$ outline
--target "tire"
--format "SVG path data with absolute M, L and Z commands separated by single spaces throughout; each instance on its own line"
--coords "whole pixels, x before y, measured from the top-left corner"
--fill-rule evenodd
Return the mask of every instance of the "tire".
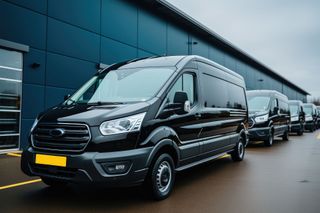
M 238 143 L 237 144 L 235 150 L 231 152 L 231 156 L 232 160 L 236 162 L 238 161 L 242 161 L 244 159 L 245 151 L 245 145 L 242 138 L 240 138 Z
M 267 147 L 271 147 L 273 144 L 274 139 L 274 135 L 272 131 L 270 131 L 268 138 L 264 141 L 264 145 Z
M 152 196 L 155 200 L 162 200 L 168 198 L 171 193 L 172 192 L 175 179 L 175 167 L 174 162 L 172 158 L 169 154 L 164 153 L 159 156 L 151 167 L 151 169 L 146 181 L 147 181 L 147 189 L 151 192 Z
M 288 131 L 285 131 L 282 137 L 283 141 L 288 141 L 289 139 Z
M 54 188 L 60 188 L 65 187 L 68 183 L 63 181 L 57 180 L 50 178 L 45 177 L 41 177 L 42 181 L 47 185 Z

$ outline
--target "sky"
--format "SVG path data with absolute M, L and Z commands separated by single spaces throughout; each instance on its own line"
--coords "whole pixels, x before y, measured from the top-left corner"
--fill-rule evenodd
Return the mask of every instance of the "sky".
M 275 71 L 311 94 L 311 98 L 320 98 L 320 0 L 306 0 L 302 1 L 294 0 L 270 0 L 266 1 L 260 0 L 166 0 L 232 43 Z

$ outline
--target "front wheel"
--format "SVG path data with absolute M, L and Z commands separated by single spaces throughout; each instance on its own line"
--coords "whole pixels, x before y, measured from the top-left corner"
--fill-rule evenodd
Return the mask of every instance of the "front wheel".
M 268 147 L 271 147 L 273 144 L 274 136 L 272 131 L 270 131 L 270 132 L 267 139 L 264 141 L 264 145 Z
M 240 138 L 235 149 L 231 154 L 231 157 L 233 161 L 242 161 L 244 159 L 245 151 L 245 145 L 242 138 Z
M 148 189 L 150 189 L 154 199 L 158 200 L 162 200 L 168 197 L 172 191 L 174 183 L 175 177 L 175 166 L 172 157 L 168 154 L 164 153 L 159 156 L 151 168 L 150 174 L 147 181 L 148 181 Z

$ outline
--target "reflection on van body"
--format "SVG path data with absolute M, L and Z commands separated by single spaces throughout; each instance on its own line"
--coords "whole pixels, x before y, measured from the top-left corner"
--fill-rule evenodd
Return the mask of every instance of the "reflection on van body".
M 199 56 L 171 56 L 132 60 L 116 64 L 100 71 L 64 102 L 40 114 L 33 125 L 30 135 L 30 147 L 22 153 L 22 169 L 27 175 L 40 176 L 45 183 L 52 186 L 60 186 L 70 182 L 78 182 L 101 183 L 112 186 L 125 186 L 141 184 L 145 182 L 156 199 L 163 199 L 168 197 L 173 187 L 175 172 L 180 171 L 229 153 L 234 161 L 240 161 L 244 158 L 245 148 L 247 141 L 246 133 L 247 119 L 248 114 L 244 80 L 241 76 L 213 62 Z

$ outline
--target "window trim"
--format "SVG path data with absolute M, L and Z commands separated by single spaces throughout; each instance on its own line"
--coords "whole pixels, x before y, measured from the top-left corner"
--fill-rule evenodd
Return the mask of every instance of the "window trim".
M 162 97 L 163 97 L 162 102 L 156 115 L 157 118 L 161 113 L 163 110 L 166 103 L 166 98 L 171 90 L 175 84 L 183 74 L 190 73 L 195 76 L 194 83 L 195 86 L 194 89 L 195 94 L 194 95 L 195 100 L 193 105 L 191 106 L 191 110 L 188 114 L 197 106 L 198 106 L 200 102 L 199 99 L 199 92 L 200 88 L 199 83 L 199 74 L 197 69 L 185 68 L 184 67 L 180 73 L 179 73 L 165 90 Z

